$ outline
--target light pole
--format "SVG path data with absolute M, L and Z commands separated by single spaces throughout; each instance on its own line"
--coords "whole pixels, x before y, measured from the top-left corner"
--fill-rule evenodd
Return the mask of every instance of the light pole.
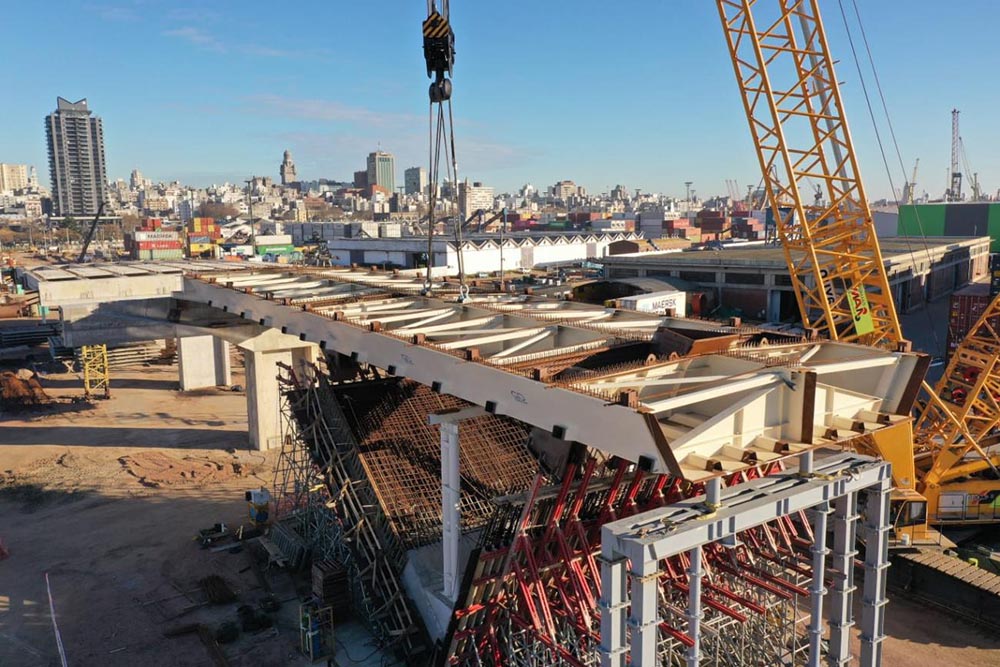
M 247 192 L 248 212 L 250 223 L 250 236 L 251 254 L 255 254 L 255 224 L 252 211 L 252 186 L 255 176 L 250 176 L 252 177 L 244 182 L 247 184 Z

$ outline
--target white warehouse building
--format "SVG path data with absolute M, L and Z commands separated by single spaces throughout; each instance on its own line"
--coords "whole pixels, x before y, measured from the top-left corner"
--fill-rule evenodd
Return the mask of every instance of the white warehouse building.
M 631 232 L 555 234 L 517 233 L 504 236 L 502 252 L 498 235 L 474 235 L 463 240 L 462 251 L 464 267 L 467 274 L 498 272 L 501 267 L 501 255 L 504 270 L 508 271 L 538 267 L 543 268 L 602 258 L 608 255 L 608 246 L 615 241 L 642 239 L 641 235 Z M 391 268 L 415 268 L 426 265 L 427 241 L 425 237 L 412 236 L 400 238 L 340 238 L 327 241 L 333 265 L 342 266 L 358 265 Z M 458 275 L 458 246 L 455 240 L 442 237 L 433 241 L 433 267 L 446 267 L 447 275 Z

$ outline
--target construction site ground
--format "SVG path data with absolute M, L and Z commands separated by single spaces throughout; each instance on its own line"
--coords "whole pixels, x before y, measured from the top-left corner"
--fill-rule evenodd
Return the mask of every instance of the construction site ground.
M 59 664 L 44 576 L 48 574 L 60 632 L 70 665 L 211 665 L 208 653 L 195 634 L 165 639 L 163 631 L 178 625 L 201 622 L 213 627 L 235 617 L 238 604 L 253 603 L 265 594 L 249 564 L 248 549 L 235 554 L 201 549 L 194 539 L 199 530 L 221 521 L 232 527 L 248 522 L 244 490 L 272 484 L 277 454 L 247 451 L 245 395 L 216 389 L 179 393 L 176 368 L 167 366 L 114 372 L 111 400 L 86 404 L 68 400 L 82 394 L 80 378 L 72 372 L 43 377 L 42 385 L 56 404 L 0 416 L 0 537 L 11 556 L 0 562 L 0 666 L 46 666 Z M 894 599 L 888 609 L 883 664 L 895 667 L 923 667 L 934 663 L 965 667 L 992 667 L 1000 663 L 1000 638 L 912 602 Z M 267 630 L 223 647 L 231 665 L 310 665 L 298 651 L 297 598 L 291 577 L 274 569 L 264 575 L 282 606 L 277 618 L 278 636 Z M 383 657 L 358 623 L 337 626 L 337 665 L 381 665 Z M 221 575 L 240 597 L 237 603 L 186 610 L 198 603 L 196 580 L 212 574 Z
M 178 392 L 176 366 L 113 372 L 111 400 L 72 404 L 70 398 L 82 395 L 81 380 L 75 372 L 47 376 L 41 381 L 53 404 L 0 415 L 0 539 L 11 555 L 0 563 L 0 666 L 40 666 L 59 665 L 46 588 L 48 574 L 59 629 L 70 665 L 213 665 L 196 633 L 165 639 L 164 630 L 199 622 L 213 629 L 225 621 L 237 621 L 237 606 L 256 603 L 266 595 L 249 563 L 249 548 L 236 553 L 202 549 L 195 539 L 199 530 L 222 521 L 232 528 L 248 522 L 244 490 L 272 485 L 277 453 L 248 452 L 245 395 L 221 389 Z M 230 665 L 311 665 L 298 651 L 298 599 L 292 577 L 276 568 L 263 573 L 281 607 L 275 618 L 278 631 L 241 632 L 239 640 L 222 647 Z M 337 626 L 337 665 L 381 665 L 382 655 L 359 623 Z M 239 597 L 234 603 L 202 606 L 197 580 L 215 574 L 222 576 Z

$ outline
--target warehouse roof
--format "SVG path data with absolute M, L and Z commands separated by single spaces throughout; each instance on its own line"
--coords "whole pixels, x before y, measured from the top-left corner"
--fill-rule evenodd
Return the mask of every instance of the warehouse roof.
M 649 252 L 610 256 L 601 259 L 602 264 L 623 266 L 635 264 L 668 264 L 674 266 L 734 266 L 741 265 L 784 270 L 787 266 L 783 250 L 780 246 L 762 246 L 744 247 L 733 245 L 720 250 L 705 250 L 681 252 Z M 887 237 L 879 240 L 883 255 L 888 263 L 903 263 L 910 260 L 911 255 L 916 258 L 927 255 L 940 256 L 950 251 L 962 248 L 969 248 L 990 243 L 990 237 L 934 237 L 921 239 L 901 237 Z

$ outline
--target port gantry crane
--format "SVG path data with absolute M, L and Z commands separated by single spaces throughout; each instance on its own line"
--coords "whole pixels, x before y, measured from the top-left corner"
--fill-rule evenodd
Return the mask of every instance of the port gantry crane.
M 836 340 L 905 351 L 910 348 L 902 333 L 852 141 L 817 0 L 716 0 L 764 181 L 768 201 L 773 211 L 803 323 L 815 334 Z M 996 471 L 998 460 L 979 445 L 994 433 L 1000 419 L 1000 369 L 996 368 L 1000 338 L 988 319 L 1000 313 L 1000 300 L 992 306 L 957 350 L 942 379 L 934 389 L 924 384 L 925 404 L 916 420 L 915 437 L 888 442 L 872 438 L 872 452 L 893 463 L 893 515 L 898 541 L 917 543 L 941 543 L 943 537 L 928 525 L 952 520 L 983 522 L 1000 520 L 1000 515 L 976 511 L 973 518 L 968 517 L 969 498 L 993 498 L 1000 489 L 1000 481 L 981 476 Z M 946 390 L 965 386 L 967 398 L 962 406 L 940 398 Z M 823 204 L 812 197 L 817 182 L 826 196 Z M 962 497 L 962 512 L 949 515 L 948 508 L 956 509 Z

